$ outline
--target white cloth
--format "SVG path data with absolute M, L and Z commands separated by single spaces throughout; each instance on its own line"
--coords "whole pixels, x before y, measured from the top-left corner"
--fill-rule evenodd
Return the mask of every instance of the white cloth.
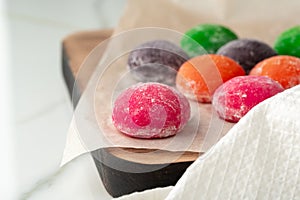
M 300 106 L 300 85 L 285 91 L 263 102 L 255 107 L 230 130 L 228 134 L 221 139 L 212 149 L 194 162 L 187 170 L 174 187 L 156 190 L 156 189 L 140 193 L 137 193 L 118 198 L 124 200 L 128 199 L 132 200 L 143 199 L 159 200 L 163 199 L 170 200 L 186 200 L 201 199 L 205 200 L 216 199 L 224 200 L 229 199 L 234 199 L 238 200 L 243 199 L 300 199 Z

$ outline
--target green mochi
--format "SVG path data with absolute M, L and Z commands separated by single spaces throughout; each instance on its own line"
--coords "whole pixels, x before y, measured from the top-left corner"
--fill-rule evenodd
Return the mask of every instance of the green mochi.
M 288 55 L 298 57 L 300 58 L 300 25 L 293 27 L 283 32 L 279 35 L 275 41 L 274 46 L 275 51 L 280 55 Z
M 215 24 L 201 24 L 199 25 L 194 27 L 187 31 L 183 37 L 182 36 L 181 43 L 180 43 L 183 50 L 191 57 L 198 56 L 196 55 L 208 54 L 206 53 L 212 54 L 216 53 L 219 48 L 229 42 L 238 38 L 236 34 L 234 32 L 227 28 L 223 26 Z

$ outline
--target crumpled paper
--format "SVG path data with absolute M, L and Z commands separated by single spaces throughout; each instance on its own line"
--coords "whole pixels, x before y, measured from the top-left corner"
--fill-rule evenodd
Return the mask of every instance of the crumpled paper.
M 195 199 L 200 200 L 218 199 L 222 200 L 259 199 L 300 199 L 300 89 L 300 85 L 280 93 L 256 106 L 245 116 L 208 152 L 196 160 L 187 170 L 174 187 L 161 188 L 124 196 L 116 199 L 123 200 L 137 200 L 141 199 L 162 200 L 183 200 L 187 199 L 191 200 Z

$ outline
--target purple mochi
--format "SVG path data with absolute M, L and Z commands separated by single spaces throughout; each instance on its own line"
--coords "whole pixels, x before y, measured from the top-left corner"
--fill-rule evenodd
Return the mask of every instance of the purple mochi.
M 164 40 L 154 40 L 142 44 L 137 47 L 129 54 L 128 61 L 128 66 L 133 77 L 137 80 L 143 82 L 158 82 L 170 85 L 174 85 L 175 83 L 176 75 L 179 68 L 183 63 L 189 59 L 188 55 L 178 46 L 168 41 Z
M 277 53 L 267 44 L 263 42 L 253 39 L 238 39 L 230 42 L 221 47 L 217 52 L 217 54 L 223 55 L 231 58 L 240 64 L 244 69 L 247 73 L 259 62 L 267 58 L 277 55 Z

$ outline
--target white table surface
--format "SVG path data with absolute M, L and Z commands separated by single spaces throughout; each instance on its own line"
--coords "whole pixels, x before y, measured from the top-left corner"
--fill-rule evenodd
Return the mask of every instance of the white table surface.
M 63 0 L 11 0 L 2 2 L 1 11 L 1 33 L 6 36 L 4 40 L 7 44 L 6 50 L 2 51 L 1 55 L 6 57 L 6 68 L 1 67 L 1 71 L 6 70 L 6 85 L 1 87 L 7 90 L 6 101 L 0 105 L 8 111 L 11 124 L 6 123 L 6 131 L 1 133 L 1 158 L 8 159 L 0 168 L 2 178 L 1 183 L 0 199 L 26 199 L 30 200 L 37 199 L 77 199 L 110 199 L 102 185 L 92 160 L 89 155 L 82 156 L 61 169 L 59 167 L 66 139 L 66 135 L 73 112 L 67 90 L 63 79 L 61 65 L 61 41 L 68 34 L 78 31 L 115 27 L 125 4 L 126 0 L 87 0 L 83 1 Z M 6 51 L 5 56 L 2 52 Z

